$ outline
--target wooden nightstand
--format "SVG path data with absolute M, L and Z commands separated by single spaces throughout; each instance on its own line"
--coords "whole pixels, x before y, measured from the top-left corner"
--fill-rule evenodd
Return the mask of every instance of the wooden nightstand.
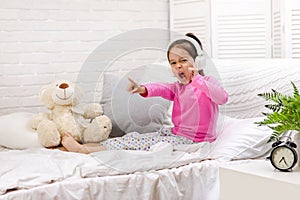
M 298 167 L 291 172 L 282 172 L 275 170 L 269 161 L 263 160 L 256 160 L 250 162 L 237 165 L 225 166 L 221 167 L 219 172 L 220 176 L 220 200 L 273 200 L 292 199 L 290 200 L 300 199 L 300 170 Z

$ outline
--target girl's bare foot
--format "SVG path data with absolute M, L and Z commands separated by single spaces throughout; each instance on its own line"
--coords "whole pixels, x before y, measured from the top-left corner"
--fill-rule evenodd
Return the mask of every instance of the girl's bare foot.
M 70 152 L 75 152 L 88 154 L 89 153 L 85 147 L 77 142 L 69 133 L 65 133 L 63 137 L 62 138 L 62 143 L 63 147 L 64 147 Z

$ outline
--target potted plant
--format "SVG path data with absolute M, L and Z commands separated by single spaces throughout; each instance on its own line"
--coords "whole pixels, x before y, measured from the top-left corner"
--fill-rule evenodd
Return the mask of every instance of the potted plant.
M 267 117 L 262 121 L 255 123 L 261 125 L 265 125 L 272 129 L 273 133 L 269 141 L 278 140 L 285 132 L 290 131 L 295 131 L 300 132 L 300 98 L 299 91 L 296 86 L 292 81 L 293 91 L 293 95 L 289 96 L 281 93 L 273 89 L 271 92 L 261 93 L 257 95 L 265 98 L 265 100 L 273 102 L 264 106 L 273 112 L 267 113 L 262 113 Z

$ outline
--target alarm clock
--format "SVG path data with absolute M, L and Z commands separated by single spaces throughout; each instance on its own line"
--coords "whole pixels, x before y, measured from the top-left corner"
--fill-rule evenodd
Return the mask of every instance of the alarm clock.
M 292 168 L 296 165 L 298 158 L 297 151 L 295 150 L 297 147 L 297 146 L 294 142 L 288 141 L 284 142 L 280 140 L 278 140 L 272 144 L 272 148 L 269 159 L 270 159 L 272 165 L 278 170 L 287 172 L 292 170 Z

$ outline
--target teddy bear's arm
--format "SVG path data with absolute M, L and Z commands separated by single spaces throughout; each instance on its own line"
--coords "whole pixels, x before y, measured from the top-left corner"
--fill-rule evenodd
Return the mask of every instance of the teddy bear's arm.
M 36 130 L 41 121 L 46 120 L 44 119 L 49 119 L 49 114 L 47 113 L 41 113 L 34 115 L 29 121 L 29 125 L 31 128 Z
M 84 112 L 83 117 L 87 119 L 93 119 L 99 116 L 103 115 L 103 110 L 102 106 L 98 103 L 91 103 L 84 106 Z

